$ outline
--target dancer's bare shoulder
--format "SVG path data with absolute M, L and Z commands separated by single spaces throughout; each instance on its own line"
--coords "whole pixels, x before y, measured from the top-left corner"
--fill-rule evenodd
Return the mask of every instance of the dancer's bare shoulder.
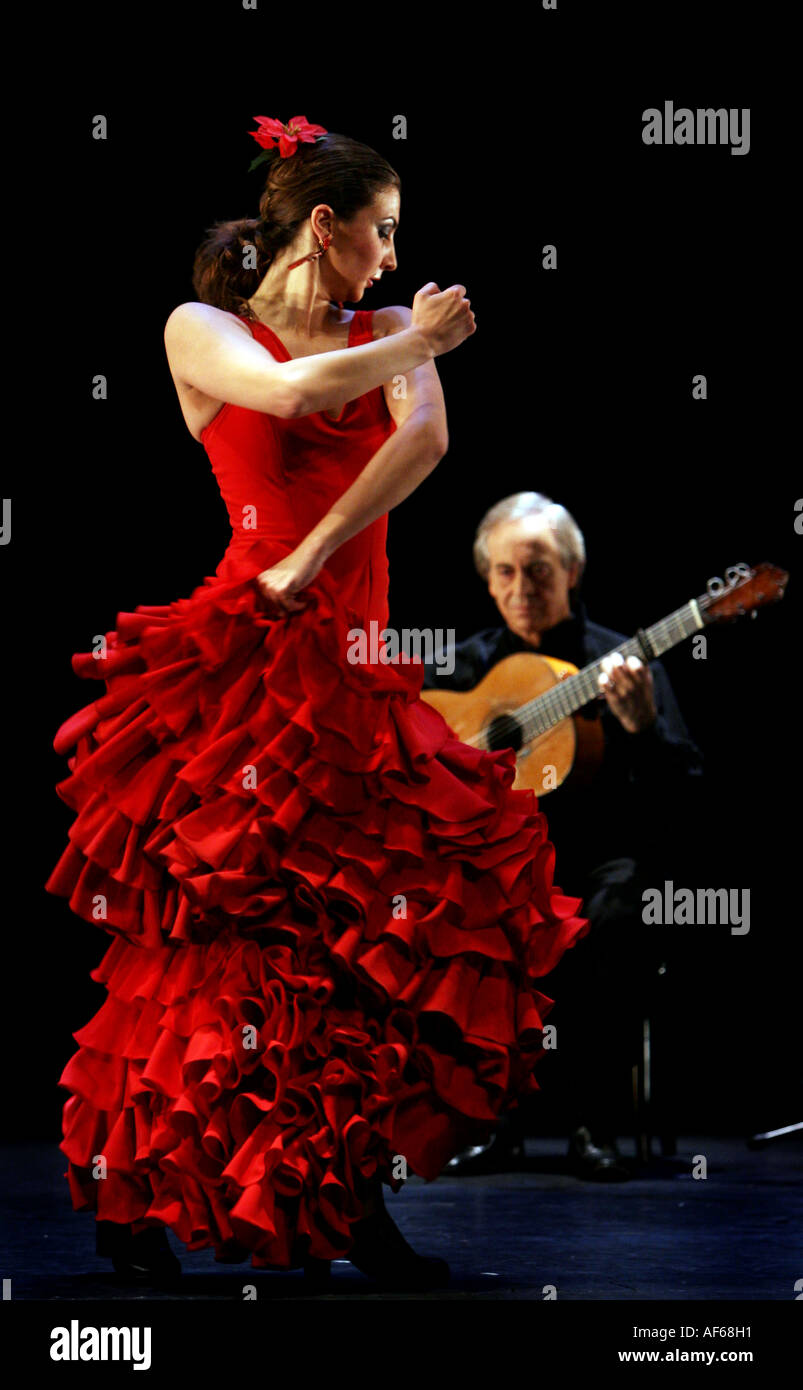
M 196 333 L 200 327 L 215 331 L 226 333 L 232 332 L 251 337 L 249 328 L 236 314 L 199 301 L 187 301 L 176 306 L 168 317 L 165 326 L 165 341 L 169 355 L 171 346 L 180 345 L 188 336 Z
M 412 311 L 410 307 L 403 305 L 394 305 L 375 310 L 373 318 L 374 332 L 373 337 L 377 339 L 402 331 L 410 326 L 412 322 Z
M 234 383 L 247 379 L 249 371 L 260 371 L 272 358 L 267 348 L 256 342 L 247 324 L 234 313 L 197 301 L 179 304 L 170 314 L 165 324 L 164 341 L 169 368 L 188 430 L 197 441 L 227 400 L 249 405 L 250 401 L 240 400 L 228 390 L 230 377 Z

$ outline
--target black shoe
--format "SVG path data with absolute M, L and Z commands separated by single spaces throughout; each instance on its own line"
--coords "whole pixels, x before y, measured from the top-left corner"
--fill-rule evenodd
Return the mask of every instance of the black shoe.
M 484 1144 L 475 1145 L 465 1149 L 448 1161 L 443 1170 L 443 1175 L 454 1176 L 490 1174 L 513 1170 L 521 1166 L 524 1155 L 523 1142 L 511 1137 L 507 1130 L 499 1130 Z
M 308 1292 L 327 1292 L 331 1287 L 331 1260 L 312 1257 L 307 1257 L 303 1264 L 304 1282 Z
M 615 1144 L 605 1142 L 595 1143 L 588 1128 L 582 1125 L 571 1134 L 568 1151 L 571 1170 L 578 1178 L 589 1181 L 608 1182 L 617 1182 L 629 1180 L 632 1175 L 622 1161 Z
M 215 1251 L 215 1263 L 232 1264 L 242 1263 L 250 1259 L 253 1253 L 251 1249 L 243 1245 L 235 1239 L 231 1239 Z
M 181 1275 L 181 1265 L 169 1246 L 165 1228 L 161 1226 L 149 1227 L 133 1235 L 130 1225 L 104 1221 L 96 1221 L 96 1251 L 98 1255 L 110 1257 L 116 1273 L 123 1281 L 160 1287 L 175 1284 Z
M 447 1263 L 443 1259 L 419 1256 L 407 1242 L 383 1206 L 380 1210 L 354 1224 L 352 1245 L 347 1254 L 348 1261 L 385 1291 L 422 1292 L 444 1287 L 448 1284 L 450 1271 Z M 330 1260 L 306 1259 L 304 1266 L 305 1284 L 314 1291 L 325 1291 L 330 1285 Z

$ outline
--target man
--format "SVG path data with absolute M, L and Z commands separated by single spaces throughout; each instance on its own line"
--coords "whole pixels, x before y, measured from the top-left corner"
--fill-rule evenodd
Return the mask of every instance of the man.
M 550 1017 L 557 1031 L 557 1047 L 542 1057 L 540 1083 L 543 1087 L 549 1065 L 557 1064 L 570 1134 L 569 1153 L 574 1173 L 590 1180 L 622 1180 L 630 1176 L 615 1145 L 615 1115 L 627 1090 L 634 1053 L 640 1005 L 653 948 L 641 918 L 643 886 L 664 880 L 667 863 L 676 874 L 691 802 L 696 802 L 703 760 L 687 731 L 662 663 L 617 659 L 605 665 L 600 684 L 605 753 L 595 781 L 581 790 L 572 789 L 571 778 L 540 801 L 556 851 L 556 882 L 566 894 L 581 896 L 592 929 L 565 955 L 544 987 L 557 1001 Z M 531 651 L 567 661 L 582 669 L 625 641 L 627 636 L 592 622 L 577 594 L 586 562 L 583 534 L 567 510 L 541 494 L 526 491 L 501 500 L 481 520 L 474 543 L 475 564 L 499 610 L 504 626 L 485 630 L 454 647 L 454 672 L 445 678 L 434 665 L 426 667 L 424 687 L 471 690 L 496 663 L 514 653 Z M 519 1108 L 501 1124 L 493 1141 L 453 1158 L 447 1172 L 493 1171 L 522 1149 L 524 1119 Z

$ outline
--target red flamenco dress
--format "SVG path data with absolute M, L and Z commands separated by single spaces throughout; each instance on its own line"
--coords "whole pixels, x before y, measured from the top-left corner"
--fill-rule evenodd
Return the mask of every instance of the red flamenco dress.
M 56 792 L 76 813 L 66 848 L 45 886 L 114 938 L 91 977 L 106 986 L 107 1000 L 74 1037 L 79 1046 L 64 1070 L 63 1142 L 73 1207 L 113 1222 L 168 1226 L 190 1250 L 212 1245 L 219 1260 L 238 1252 L 255 1267 L 296 1267 L 306 1256 L 333 1258 L 348 1254 L 351 1225 L 363 1215 L 364 1180 L 377 1175 L 398 1192 L 405 1172 L 434 1180 L 450 1156 L 493 1131 L 495 1119 L 538 1085 L 533 1074 L 551 1001 L 537 985 L 588 927 L 577 901 L 553 886 L 554 850 L 533 792 L 512 790 L 514 755 L 479 751 L 456 740 L 439 714 L 420 700 L 421 665 L 349 664 L 350 628 L 387 623 L 386 516 L 341 545 L 309 588 L 307 609 L 280 619 L 267 616 L 253 578 L 298 545 L 396 428 L 379 387 L 346 404 L 337 420 L 323 411 L 287 421 L 227 403 L 203 433 L 203 443 L 228 508 L 233 537 L 214 575 L 178 602 L 118 613 L 103 659 L 76 653 L 73 669 L 106 690 L 62 725 L 53 744 L 71 770 Z M 356 311 L 348 346 L 372 340 L 372 314 Z M 290 356 L 270 329 L 255 322 L 250 331 L 280 361 Z

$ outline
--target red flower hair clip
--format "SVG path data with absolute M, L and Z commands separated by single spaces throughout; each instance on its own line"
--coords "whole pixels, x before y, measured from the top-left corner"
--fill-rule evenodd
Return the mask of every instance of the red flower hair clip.
M 257 115 L 258 130 L 249 132 L 262 148 L 263 152 L 254 159 L 249 167 L 249 172 L 260 164 L 271 160 L 275 157 L 272 152 L 278 147 L 280 158 L 287 158 L 295 154 L 299 142 L 314 143 L 317 138 L 328 133 L 323 127 L 308 122 L 305 116 L 295 116 L 285 125 L 277 119 Z

